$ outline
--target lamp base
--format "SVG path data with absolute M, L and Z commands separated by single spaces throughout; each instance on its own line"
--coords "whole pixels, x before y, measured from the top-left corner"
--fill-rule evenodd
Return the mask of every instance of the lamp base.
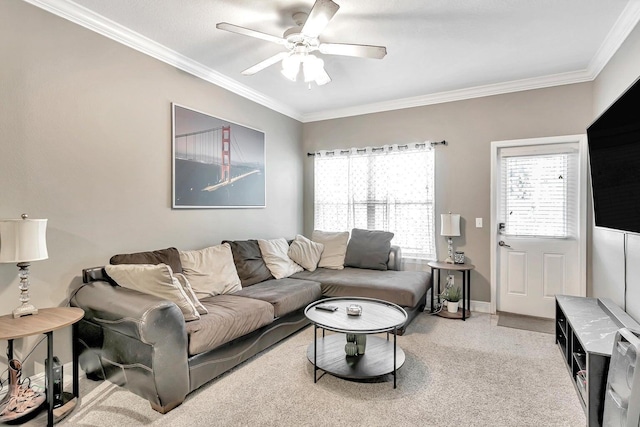
M 38 310 L 36 307 L 29 303 L 23 303 L 22 305 L 14 309 L 12 313 L 13 318 L 17 318 L 29 315 L 34 315 L 38 314 Z
M 34 315 L 38 313 L 38 309 L 28 301 L 30 300 L 29 293 L 29 272 L 30 262 L 19 262 L 17 265 L 19 269 L 19 275 L 20 279 L 19 288 L 21 292 L 19 298 L 21 305 L 12 311 L 13 318 L 17 318 L 29 315 Z
M 454 259 L 453 248 L 453 244 L 452 246 L 453 241 L 451 237 L 449 237 L 447 238 L 448 246 L 448 256 L 445 260 L 444 262 L 450 264 L 454 264 Z

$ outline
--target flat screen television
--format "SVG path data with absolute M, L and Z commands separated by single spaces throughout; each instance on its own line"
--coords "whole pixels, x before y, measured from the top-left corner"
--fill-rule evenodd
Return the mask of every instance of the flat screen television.
M 640 233 L 640 78 L 614 102 L 587 130 L 591 175 L 595 226 L 636 233 Z

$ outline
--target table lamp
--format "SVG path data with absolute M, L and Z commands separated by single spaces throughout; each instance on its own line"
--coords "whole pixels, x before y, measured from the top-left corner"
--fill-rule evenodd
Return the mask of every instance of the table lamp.
M 448 247 L 448 256 L 445 262 L 452 264 L 454 263 L 452 237 L 460 236 L 460 215 L 458 214 L 446 213 L 448 214 L 441 214 L 441 236 L 447 237 Z
M 23 214 L 21 219 L 0 220 L 0 263 L 16 263 L 19 269 L 20 285 L 19 283 L 21 305 L 12 311 L 14 318 L 30 315 L 38 314 L 38 309 L 29 302 L 29 267 L 31 262 L 48 258 L 46 242 L 46 233 L 47 219 L 29 219 L 27 215 Z

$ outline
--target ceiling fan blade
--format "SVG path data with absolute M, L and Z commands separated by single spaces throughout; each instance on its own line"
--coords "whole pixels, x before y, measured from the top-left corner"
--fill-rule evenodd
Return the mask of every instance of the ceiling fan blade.
M 386 47 L 380 46 L 361 45 L 351 44 L 321 43 L 318 48 L 319 51 L 324 54 L 338 55 L 381 59 L 387 54 Z
M 253 75 L 262 70 L 282 60 L 291 54 L 288 52 L 281 52 L 269 58 L 268 58 L 253 66 L 243 71 L 242 70 L 242 74 L 248 76 Z
M 311 10 L 305 23 L 301 31 L 303 35 L 314 38 L 318 37 L 338 10 L 340 6 L 332 1 L 330 0 L 317 0 Z
M 281 37 L 279 37 L 246 28 L 224 22 L 216 24 L 216 28 L 227 31 L 256 38 L 283 45 L 285 46 L 286 40 Z

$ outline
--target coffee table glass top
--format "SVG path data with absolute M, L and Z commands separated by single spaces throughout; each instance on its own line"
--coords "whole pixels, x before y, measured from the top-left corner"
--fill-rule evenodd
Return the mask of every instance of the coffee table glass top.
M 385 301 L 376 299 L 357 297 L 338 297 L 325 299 L 309 304 L 305 310 L 305 316 L 315 324 L 321 328 L 338 332 L 365 333 L 372 333 L 387 332 L 404 324 L 407 319 L 407 313 L 401 306 Z M 356 304 L 362 307 L 362 314 L 358 316 L 347 315 L 347 306 Z M 316 309 L 317 305 L 336 305 L 339 309 L 333 312 Z

